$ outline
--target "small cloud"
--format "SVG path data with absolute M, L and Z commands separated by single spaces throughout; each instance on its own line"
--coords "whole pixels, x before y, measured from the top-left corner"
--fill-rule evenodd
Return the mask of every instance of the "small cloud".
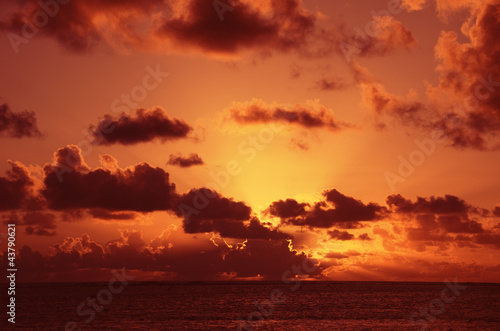
M 187 156 L 177 155 L 175 155 L 171 154 L 167 163 L 167 165 L 179 166 L 180 167 L 185 168 L 198 165 L 202 165 L 205 163 L 199 155 L 195 153 L 192 153 Z

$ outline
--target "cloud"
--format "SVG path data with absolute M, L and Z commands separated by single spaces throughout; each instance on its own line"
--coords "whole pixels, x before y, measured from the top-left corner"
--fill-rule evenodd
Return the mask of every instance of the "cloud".
M 104 167 L 92 169 L 86 164 L 78 147 L 73 144 L 56 150 L 52 164 L 46 164 L 43 169 L 44 173 L 43 184 L 38 192 L 34 193 L 31 188 L 34 184 L 26 168 L 16 163 L 11 163 L 13 170 L 7 172 L 7 178 L 0 177 L 0 197 L 4 196 L 0 210 L 33 209 L 27 205 L 33 201 L 39 202 L 35 209 L 44 211 L 49 210 L 65 213 L 64 218 L 68 216 L 82 220 L 85 211 L 94 219 L 124 221 L 138 218 L 138 213 L 147 213 L 157 211 L 169 211 L 182 218 L 185 233 L 206 233 L 215 232 L 226 238 L 283 240 L 292 237 L 267 223 L 261 223 L 254 215 L 250 207 L 243 202 L 237 202 L 209 189 L 194 189 L 185 194 L 179 194 L 166 171 L 158 167 L 154 167 L 144 162 L 124 169 L 118 167 L 116 159 L 109 155 L 101 155 L 101 161 Z M 45 230 L 55 229 L 53 215 L 39 213 L 31 215 L 19 224 L 28 226 L 27 231 L 42 235 L 50 235 Z
M 338 51 L 345 57 L 348 62 L 351 62 L 353 54 L 362 57 L 385 56 L 399 49 L 411 49 L 416 43 L 414 38 L 412 32 L 399 21 L 390 16 L 373 16 L 371 21 L 365 26 L 365 32 L 358 28 L 349 30 L 344 27 L 339 30 Z
M 0 211 L 21 209 L 21 207 L 25 206 L 28 201 L 32 196 L 32 189 L 34 185 L 34 182 L 30 175 L 29 171 L 25 166 L 18 162 L 8 161 L 12 169 L 6 171 L 6 177 L 0 177 Z
M 3 224 L 14 224 L 19 227 L 25 227 L 25 233 L 29 235 L 33 234 L 40 236 L 54 236 L 56 233 L 55 228 L 56 230 L 56 216 L 51 213 L 43 211 L 23 211 L 19 210 L 19 211 L 12 212 L 9 214 L 0 215 L 3 220 Z
M 460 248 L 477 248 L 481 245 L 486 245 L 496 249 L 500 248 L 498 241 L 500 234 L 496 228 L 488 226 L 486 222 L 482 221 L 477 217 L 488 217 L 489 213 L 485 213 L 484 209 L 472 206 L 456 196 L 448 195 L 441 197 L 434 197 L 426 198 L 418 197 L 414 202 L 398 194 L 387 197 L 386 201 L 394 216 L 409 216 L 412 223 L 403 225 L 409 246 L 421 251 L 426 250 L 427 246 L 437 246 L 443 251 L 453 245 Z
M 480 5 L 480 2 L 473 0 L 436 0 L 435 3 L 438 14 L 441 19 L 447 20 L 448 16 L 460 10 L 467 9 L 471 9 L 476 7 Z M 424 0 L 401 0 L 401 4 L 408 12 L 414 11 L 418 11 L 424 9 L 429 3 L 434 1 Z
M 176 237 L 176 229 L 168 229 L 148 243 L 144 240 L 141 232 L 136 230 L 120 230 L 120 238 L 100 244 L 92 240 L 88 234 L 84 234 L 79 237 L 66 237 L 63 241 L 52 246 L 50 252 L 43 255 L 26 246 L 20 249 L 19 262 L 31 273 L 22 275 L 23 280 L 52 281 L 58 280 L 83 281 L 88 271 L 107 270 L 97 280 L 109 280 L 109 269 L 120 269 L 124 267 L 130 272 L 155 272 L 157 280 L 211 280 L 234 279 L 259 276 L 264 279 L 280 280 L 284 272 L 294 266 L 311 266 L 315 261 L 311 260 L 304 254 L 291 249 L 287 240 L 249 240 L 231 246 L 222 241 L 216 246 L 208 238 L 200 239 L 196 246 L 184 246 L 181 239 Z M 316 270 L 309 274 L 318 275 L 322 268 L 315 268 Z M 35 275 L 35 279 L 28 278 Z
M 136 109 L 132 115 L 122 113 L 117 119 L 107 114 L 104 118 L 97 126 L 91 126 L 89 130 L 94 139 L 93 143 L 97 145 L 110 145 L 118 143 L 124 145 L 128 145 L 152 141 L 158 138 L 161 142 L 185 138 L 193 129 L 182 120 L 169 118 L 166 113 L 162 108 L 157 107 L 150 110 L 141 108 Z
M 323 191 L 324 200 L 312 204 L 298 203 L 296 200 L 290 199 L 273 202 L 267 210 L 270 215 L 281 218 L 281 223 L 299 226 L 306 226 L 314 228 L 327 228 L 334 227 L 348 229 L 358 228 L 363 225 L 359 222 L 380 220 L 387 212 L 385 207 L 372 203 L 365 204 L 359 200 L 342 194 L 336 190 L 332 189 Z
M 453 146 L 460 148 L 485 149 L 495 149 L 500 148 L 498 137 L 500 130 L 500 64 L 498 60 L 498 53 L 500 49 L 497 39 L 500 23 L 498 12 L 500 8 L 498 1 L 485 1 L 476 3 L 470 11 L 470 16 L 461 29 L 467 39 L 463 43 L 455 32 L 442 31 L 435 48 L 435 55 L 439 63 L 436 69 L 440 75 L 439 85 L 428 88 L 428 96 L 440 111 L 440 118 L 435 120 L 434 127 L 443 130 Z M 442 119 L 453 117 L 457 120 L 450 124 Z M 467 7 L 469 2 L 463 2 Z
M 341 231 L 334 229 L 336 230 L 329 231 L 327 232 L 330 237 L 330 238 L 335 239 L 342 241 L 345 241 L 352 240 L 356 237 L 354 235 L 346 231 Z
M 495 226 L 488 225 L 484 220 L 492 215 L 490 211 L 470 205 L 462 199 L 452 195 L 424 197 L 418 197 L 413 201 L 398 194 L 389 195 L 386 199 L 387 206 L 383 206 L 373 203 L 364 203 L 357 199 L 345 195 L 333 189 L 323 191 L 324 200 L 312 203 L 300 203 L 293 199 L 279 200 L 272 203 L 266 210 L 266 214 L 280 218 L 281 224 L 307 227 L 312 231 L 323 228 L 328 229 L 327 233 L 329 238 L 342 241 L 354 240 L 367 241 L 375 240 L 366 233 L 356 235 L 341 229 L 358 229 L 366 226 L 365 222 L 381 222 L 373 230 L 373 234 L 381 236 L 384 248 L 389 251 L 397 249 L 408 248 L 423 252 L 429 247 L 435 247 L 442 251 L 454 246 L 462 248 L 467 247 L 472 248 L 478 245 L 488 245 L 494 248 L 499 248 L 495 240 L 500 234 Z M 392 231 L 379 227 L 386 225 L 392 226 Z
M 118 221 L 127 220 L 132 220 L 137 217 L 137 213 L 133 212 L 112 212 L 106 209 L 102 208 L 93 208 L 88 210 L 89 213 L 91 217 L 98 219 L 105 220 L 120 220 Z
M 369 241 L 374 240 L 366 233 L 364 233 L 358 236 L 358 240 Z
M 205 53 L 232 55 L 248 49 L 289 51 L 303 47 L 316 28 L 316 17 L 304 8 L 300 0 L 261 1 L 257 2 L 245 1 L 233 2 L 230 7 L 226 2 L 207 0 L 168 1 L 158 0 L 149 0 L 139 3 L 132 1 L 94 2 L 74 0 L 58 7 L 57 14 L 50 17 L 46 25 L 39 29 L 38 33 L 57 40 L 62 46 L 76 52 L 88 52 L 103 46 L 122 52 L 132 49 L 156 49 L 179 52 L 191 49 Z M 18 40 L 27 36 L 23 33 L 24 17 L 30 21 L 38 11 L 44 12 L 36 0 L 18 1 L 19 8 L 7 14 L 7 18 L 0 23 L 0 28 L 18 35 L 18 39 L 14 39 L 17 48 L 26 42 Z
M 130 168 L 113 171 L 101 168 L 91 170 L 85 164 L 78 147 L 73 144 L 58 150 L 54 156 L 54 165 L 45 165 L 44 170 L 45 174 L 44 187 L 41 192 L 46 199 L 49 207 L 56 210 L 73 209 L 87 209 L 102 208 L 111 211 L 126 211 L 149 212 L 157 210 L 168 210 L 172 208 L 173 201 L 176 196 L 174 184 L 170 183 L 169 176 L 163 169 L 144 163 L 138 164 Z
M 232 2 L 230 8 L 217 7 L 215 2 L 211 0 L 196 1 L 192 0 L 187 2 L 176 16 L 165 21 L 159 30 L 160 35 L 171 40 L 176 45 L 191 48 L 195 47 L 207 52 L 233 54 L 248 48 L 271 49 L 286 51 L 299 48 L 305 45 L 308 37 L 314 30 L 316 17 L 304 8 L 301 1 L 297 0 L 263 1 L 256 3 L 245 1 Z
M 323 256 L 327 259 L 342 259 L 349 258 L 349 256 L 341 253 L 339 252 L 329 252 Z
M 171 154 L 167 163 L 167 165 L 173 165 L 185 168 L 198 165 L 202 165 L 205 163 L 199 155 L 195 153 L 192 153 L 187 156 L 177 155 L 175 155 Z
M 450 195 L 446 195 L 443 197 L 436 197 L 432 196 L 428 198 L 417 197 L 416 201 L 413 202 L 399 194 L 395 194 L 387 197 L 386 199 L 387 205 L 393 209 L 397 213 L 415 213 L 413 214 L 421 213 L 444 214 L 449 214 L 458 213 L 462 214 L 467 212 L 472 207 L 463 200 L 455 196 Z
M 474 220 L 471 220 L 467 218 L 463 219 L 462 217 L 455 215 L 440 215 L 437 220 L 439 224 L 446 232 L 451 233 L 480 233 L 484 231 L 482 224 Z
M 269 213 L 274 216 L 282 218 L 288 218 L 306 215 L 306 207 L 309 207 L 309 204 L 303 203 L 299 203 L 293 199 L 287 199 L 285 200 L 281 200 L 273 202 L 269 207 Z
M 358 252 L 353 250 L 350 250 L 342 253 L 338 252 L 329 252 L 324 255 L 325 258 L 330 259 L 343 259 L 348 258 L 354 256 L 358 256 L 362 254 Z
M 192 190 L 186 194 L 182 195 L 176 203 L 177 208 L 173 209 L 176 215 L 183 218 L 183 226 L 186 233 L 202 233 L 217 232 L 223 237 L 230 238 L 253 239 L 279 239 L 290 238 L 289 235 L 272 228 L 264 226 L 257 218 L 252 216 L 252 209 L 243 202 L 237 202 L 232 199 L 223 197 L 217 192 L 205 188 Z
M 384 127 L 391 121 L 396 120 L 396 125 L 409 125 L 424 126 L 427 124 L 429 116 L 426 105 L 419 101 L 415 90 L 410 90 L 405 97 L 401 97 L 388 92 L 383 85 L 374 78 L 367 69 L 354 62 L 350 65 L 355 79 L 361 88 L 363 103 L 370 108 L 375 116 L 379 126 Z
M 18 8 L 6 14 L 6 19 L 0 23 L 0 28 L 6 31 L 17 34 L 17 39 L 11 38 L 18 49 L 20 45 L 25 44 L 32 37 L 40 34 L 54 39 L 67 49 L 76 52 L 87 52 L 104 45 L 117 50 L 146 47 L 151 43 L 151 35 L 158 26 L 160 18 L 170 10 L 170 6 L 163 0 L 147 0 L 140 3 L 128 0 L 122 1 L 109 1 L 105 2 L 72 0 L 54 7 L 48 6 L 43 9 L 38 0 L 16 0 Z M 32 23 L 39 12 L 49 12 L 50 16 L 46 24 L 37 29 Z M 24 27 L 32 25 L 32 29 Z
M 7 104 L 2 104 L 4 105 L 0 105 L 0 136 L 7 137 L 15 138 L 30 137 L 41 137 L 42 135 L 38 128 L 36 116 L 35 112 L 26 110 L 21 112 L 17 113 L 12 112 Z
M 320 90 L 323 91 L 329 91 L 342 90 L 348 87 L 348 85 L 341 80 L 339 79 L 329 79 L 323 78 L 316 82 L 315 87 Z
M 23 217 L 15 225 L 24 225 L 26 226 L 25 230 L 27 234 L 33 234 L 41 236 L 54 236 L 57 232 L 53 231 L 56 227 L 56 217 L 53 213 L 39 212 L 31 212 L 23 215 Z
M 310 101 L 306 104 L 284 105 L 274 103 L 270 104 L 258 99 L 254 99 L 250 102 L 238 103 L 233 103 L 231 107 L 227 110 L 228 114 L 226 118 L 241 125 L 275 123 L 284 123 L 297 126 L 308 129 L 324 128 L 333 131 L 337 131 L 343 128 L 351 126 L 338 120 L 333 116 L 333 112 L 320 104 L 316 101 Z

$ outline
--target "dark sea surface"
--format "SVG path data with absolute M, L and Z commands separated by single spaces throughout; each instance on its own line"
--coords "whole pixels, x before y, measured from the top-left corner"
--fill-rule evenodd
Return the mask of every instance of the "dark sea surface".
M 68 322 L 74 322 L 82 330 L 238 330 L 340 330 L 424 330 L 456 330 L 500 330 L 500 284 L 464 284 L 467 288 L 457 290 L 458 296 L 443 283 L 354 282 L 301 282 L 299 288 L 294 291 L 295 285 L 281 282 L 195 283 L 178 283 L 150 282 L 146 283 L 131 283 L 110 298 L 106 297 L 108 283 L 19 284 L 16 293 L 16 330 L 64 330 Z M 86 321 L 91 315 L 92 310 L 87 305 L 77 314 L 77 307 L 88 298 L 96 298 L 99 292 L 103 301 L 110 301 L 101 312 L 96 312 L 93 321 Z M 419 312 L 419 308 L 428 309 L 432 301 L 436 305 L 427 316 L 427 321 Z M 0 327 L 6 330 L 14 329 L 6 322 L 7 316 L 5 307 Z M 282 301 L 271 306 L 271 296 Z M 258 313 L 258 303 L 263 303 L 264 313 Z M 448 303 L 444 303 L 441 298 L 443 290 Z M 249 316 L 254 318 L 254 322 L 243 322 L 238 320 L 248 321 Z M 414 324 L 410 324 L 410 318 L 414 312 Z

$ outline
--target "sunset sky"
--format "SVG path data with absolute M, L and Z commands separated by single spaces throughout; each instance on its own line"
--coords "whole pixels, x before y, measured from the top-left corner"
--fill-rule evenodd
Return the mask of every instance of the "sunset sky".
M 1 3 L 0 20 L 0 142 L 1 146 L 0 187 L 1 248 L 5 251 L 7 224 L 16 223 L 20 281 L 88 281 L 109 279 L 109 269 L 126 268 L 140 280 L 212 280 L 281 279 L 284 272 L 309 259 L 318 265 L 314 272 L 303 278 L 325 280 L 440 281 L 457 277 L 460 281 L 497 282 L 500 278 L 500 175 L 500 1 L 442 0 L 363 1 L 359 0 L 171 0 L 121 1 L 45 0 L 14 0 Z

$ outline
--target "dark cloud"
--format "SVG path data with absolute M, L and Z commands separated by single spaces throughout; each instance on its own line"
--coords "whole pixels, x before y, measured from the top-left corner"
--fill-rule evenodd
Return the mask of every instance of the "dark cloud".
M 41 236 L 53 236 L 57 233 L 53 230 L 56 228 L 56 217 L 54 214 L 42 212 L 33 212 L 24 214 L 21 221 L 16 225 L 26 225 L 25 230 L 27 234 L 33 234 Z
M 274 280 L 281 280 L 283 273 L 294 266 L 300 266 L 304 274 L 317 275 L 322 271 L 317 266 L 313 272 L 305 272 L 304 265 L 310 268 L 318 262 L 309 259 L 306 255 L 290 249 L 289 242 L 285 240 L 248 240 L 243 243 L 231 246 L 222 241 L 214 245 L 208 239 L 202 240 L 201 247 L 184 247 L 174 238 L 163 233 L 149 243 L 144 240 L 140 231 L 122 230 L 120 238 L 102 245 L 92 241 L 89 235 L 84 234 L 80 237 L 67 237 L 61 243 L 53 245 L 50 253 L 43 255 L 26 246 L 20 249 L 19 263 L 31 273 L 22 275 L 23 280 L 28 280 L 31 275 L 36 274 L 37 281 L 62 280 L 85 281 L 83 271 L 91 269 L 120 269 L 124 267 L 128 270 L 145 271 L 152 271 L 166 280 L 218 280 L 232 278 L 255 277 L 259 275 L 265 279 Z M 109 272 L 103 276 L 109 278 Z
M 102 208 L 92 208 L 94 209 L 89 209 L 88 212 L 89 213 L 91 217 L 98 219 L 105 220 L 132 220 L 137 217 L 137 213 L 133 212 L 112 212 L 106 209 Z
M 6 171 L 6 177 L 0 177 L 0 211 L 20 209 L 27 203 L 32 195 L 32 187 L 34 186 L 34 182 L 27 168 L 23 165 L 21 163 L 9 161 L 11 169 Z
M 281 200 L 273 202 L 269 207 L 268 212 L 273 216 L 279 217 L 284 219 L 288 218 L 301 216 L 306 215 L 306 207 L 309 207 L 309 204 L 303 203 L 299 203 L 293 199 L 287 199 L 285 200 Z
M 342 194 L 335 189 L 323 192 L 323 194 L 327 201 L 331 203 L 335 206 L 336 216 L 344 221 L 362 221 L 379 219 L 381 214 L 385 213 L 386 209 L 378 204 L 372 203 L 365 204 L 359 200 Z
M 438 218 L 438 223 L 446 232 L 451 233 L 480 233 L 484 232 L 484 230 L 481 223 L 477 222 L 478 221 L 468 219 L 468 217 L 461 217 L 457 215 L 440 215 Z
M 498 217 L 500 217 L 500 208 L 498 205 L 493 211 L 494 215 Z
M 109 145 L 119 143 L 119 144 L 128 145 L 151 141 L 157 139 L 162 141 L 175 140 L 185 138 L 193 129 L 182 120 L 169 118 L 166 113 L 162 108 L 157 107 L 151 110 L 140 108 L 136 109 L 132 115 L 121 114 L 117 119 L 107 114 L 104 118 L 97 126 L 91 126 L 89 129 L 94 139 L 93 143 L 99 145 Z
M 187 156 L 177 155 L 170 155 L 167 165 L 173 165 L 185 168 L 198 165 L 202 165 L 205 163 L 199 155 L 195 153 L 192 153 Z
M 172 40 L 175 44 L 190 48 L 195 47 L 207 52 L 232 54 L 248 48 L 273 49 L 286 51 L 303 47 L 306 43 L 308 36 L 314 32 L 316 18 L 303 7 L 301 1 L 295 0 L 266 1 L 258 3 L 243 2 L 233 1 L 229 10 L 214 8 L 216 4 L 213 0 L 191 0 L 186 2 L 185 8 L 180 16 L 166 20 L 160 29 L 161 36 Z
M 111 211 L 129 211 L 148 212 L 158 210 L 168 210 L 172 208 L 172 204 L 175 197 L 175 185 L 169 182 L 169 174 L 159 167 L 153 167 L 146 163 L 142 163 L 128 169 L 118 169 L 114 171 L 101 168 L 90 170 L 85 164 L 77 146 L 70 145 L 55 152 L 55 164 L 44 166 L 45 177 L 44 182 L 45 186 L 42 191 L 43 196 L 47 199 L 48 206 L 54 210 L 75 209 L 87 209 L 102 208 Z
M 359 240 L 368 241 L 374 240 L 366 233 L 362 233 L 364 234 L 359 235 L 357 239 Z
M 355 240 L 369 241 L 374 240 L 366 233 L 359 235 L 356 239 L 355 235 L 352 234 L 347 231 L 342 231 L 335 229 L 334 230 L 328 231 L 327 232 L 327 233 L 331 239 L 334 239 L 342 241 Z
M 413 202 L 399 194 L 391 195 L 386 198 L 387 205 L 393 209 L 397 213 L 423 213 L 442 214 L 465 213 L 472 207 L 465 202 L 465 201 L 455 196 L 450 195 L 446 195 L 443 197 L 436 197 L 432 196 L 428 198 L 417 197 L 417 201 Z
M 215 232 L 226 238 L 255 239 L 287 239 L 292 237 L 265 223 L 261 223 L 253 214 L 251 208 L 243 202 L 237 202 L 230 198 L 224 197 L 217 192 L 205 188 L 192 190 L 185 194 L 176 193 L 175 184 L 170 182 L 169 174 L 162 169 L 143 163 L 124 169 L 119 168 L 115 159 L 108 155 L 101 156 L 101 160 L 105 167 L 92 169 L 86 164 L 78 147 L 74 145 L 68 145 L 54 153 L 54 163 L 45 165 L 43 184 L 40 194 L 47 208 L 65 213 L 65 218 L 82 219 L 84 210 L 94 219 L 125 221 L 137 218 L 139 213 L 146 213 L 156 211 L 165 211 L 172 212 L 183 219 L 185 233 L 204 233 Z M 6 196 L 15 197 L 11 192 L 16 190 L 20 192 L 14 206 L 19 209 L 27 190 L 24 186 L 32 185 L 28 174 L 24 168 L 14 164 L 16 171 L 4 180 L 8 184 L 0 187 L 4 189 Z M 41 226 L 45 230 L 54 228 L 52 219 L 51 226 Z M 35 228 L 26 229 L 34 234 Z M 23 225 L 32 226 L 31 222 Z M 11 208 L 12 203 L 5 206 Z M 15 181 L 18 177 L 23 180 Z
M 102 45 L 119 49 L 134 47 L 146 47 L 151 35 L 155 21 L 152 17 L 153 13 L 161 13 L 165 14 L 170 10 L 170 6 L 164 0 L 146 0 L 139 3 L 133 0 L 115 1 L 91 1 L 73 0 L 57 6 L 57 10 L 48 6 L 48 10 L 43 9 L 38 0 L 14 0 L 18 8 L 7 14 L 7 18 L 0 22 L 0 29 L 16 34 L 18 38 L 9 37 L 14 48 L 18 50 L 30 39 L 39 34 L 53 38 L 66 48 L 76 52 L 86 52 L 94 49 Z M 37 13 L 49 11 L 50 16 L 48 20 L 40 29 L 33 26 L 35 31 L 24 27 L 26 20 L 32 25 Z M 23 33 L 24 29 L 31 33 Z M 108 43 L 111 39 L 115 43 Z M 25 38 L 21 42 L 19 38 Z
M 275 123 L 282 123 L 293 124 L 307 129 L 324 128 L 334 131 L 351 126 L 334 118 L 333 113 L 322 105 L 316 103 L 298 104 L 292 107 L 290 106 L 275 104 L 268 104 L 260 100 L 255 99 L 250 102 L 244 103 L 234 103 L 229 109 L 229 119 L 241 125 L 250 124 Z
M 129 49 L 147 49 L 176 50 L 195 49 L 204 53 L 234 54 L 240 51 L 253 48 L 272 50 L 287 51 L 300 48 L 307 44 L 307 40 L 316 28 L 316 17 L 304 8 L 300 0 L 265 1 L 257 3 L 245 2 L 235 2 L 230 6 L 225 3 L 217 5 L 221 1 L 205 0 L 189 0 L 184 2 L 157 0 L 149 0 L 138 3 L 132 0 L 103 2 L 74 0 L 59 6 L 57 15 L 53 15 L 37 33 L 56 39 L 63 47 L 76 52 L 86 52 L 104 46 L 121 51 Z M 23 33 L 24 17 L 28 18 L 30 22 L 36 13 L 43 10 L 36 0 L 18 0 L 19 9 L 6 14 L 8 18 L 0 23 L 1 29 L 17 34 L 17 39 L 11 37 L 14 48 L 18 50 L 27 42 L 19 38 L 30 37 Z
M 419 251 L 425 251 L 428 246 L 435 246 L 442 250 L 448 249 L 452 244 L 461 247 L 473 247 L 474 237 L 480 234 L 487 234 L 491 232 L 485 229 L 482 223 L 472 217 L 475 215 L 484 216 L 484 210 L 470 205 L 463 200 L 455 196 L 449 195 L 442 197 L 436 197 L 432 196 L 429 198 L 418 197 L 414 202 L 398 194 L 387 196 L 386 202 L 390 209 L 395 214 L 392 216 L 401 216 L 415 221 L 417 225 L 405 225 L 404 228 L 409 246 Z
M 500 249 L 500 233 L 496 232 L 489 232 L 485 233 L 482 233 L 478 234 L 473 237 L 473 242 L 482 245 L 488 245 L 492 246 L 497 249 Z
M 56 215 L 45 211 L 20 211 L 11 212 L 10 215 L 3 215 L 2 219 L 4 224 L 15 224 L 19 227 L 24 227 L 27 234 L 32 234 L 42 236 L 54 236 L 56 233 Z
M 178 216 L 183 218 L 183 225 L 186 233 L 200 233 L 217 232 L 223 237 L 247 239 L 279 239 L 290 238 L 290 236 L 275 229 L 263 225 L 257 218 L 253 217 L 251 208 L 243 202 L 237 202 L 232 199 L 226 198 L 214 191 L 203 188 L 192 190 L 179 198 L 176 204 L 177 208 L 173 210 Z
M 2 104 L 4 105 L 0 105 L 0 136 L 7 137 L 17 138 L 28 137 L 41 137 L 42 135 L 38 128 L 36 116 L 35 112 L 26 110 L 21 112 L 16 113 L 12 112 L 7 104 Z
M 346 231 L 341 231 L 334 229 L 336 230 L 329 231 L 327 232 L 330 237 L 330 238 L 338 240 L 343 241 L 353 240 L 355 237 L 354 235 Z
M 358 228 L 363 225 L 359 222 L 368 221 L 373 221 L 381 219 L 387 212 L 386 208 L 373 203 L 365 204 L 359 200 L 353 198 L 342 194 L 333 188 L 332 190 L 323 191 L 324 201 L 317 202 L 312 205 L 303 203 L 299 204 L 296 200 L 290 199 L 273 202 L 268 209 L 269 213 L 274 216 L 280 217 L 283 224 L 289 224 L 299 226 L 305 226 L 317 228 L 327 228 L 334 227 L 347 229 Z

